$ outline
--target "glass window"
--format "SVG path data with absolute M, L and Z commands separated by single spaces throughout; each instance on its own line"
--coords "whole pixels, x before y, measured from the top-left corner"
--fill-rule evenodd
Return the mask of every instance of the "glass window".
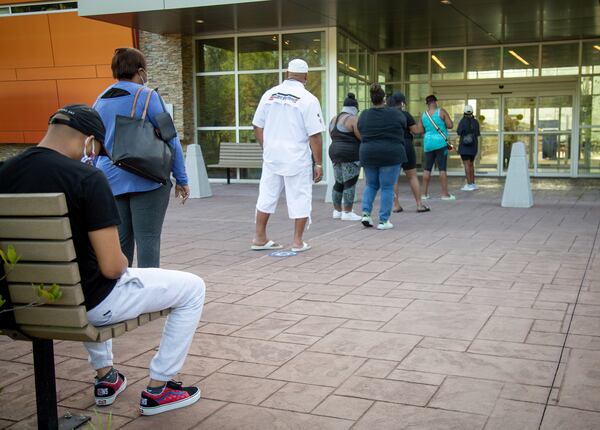
M 583 126 L 600 126 L 600 76 L 586 76 L 581 78 L 581 100 L 580 121 Z
M 554 131 L 559 130 L 566 131 L 571 130 L 572 126 L 573 108 L 573 100 L 572 96 L 565 95 L 563 96 L 544 96 L 539 98 L 538 117 L 538 126 L 539 130 L 544 132 L 552 130 Z
M 433 80 L 441 80 L 464 79 L 464 50 L 453 50 L 451 51 L 432 51 L 431 58 L 431 70 Z
M 197 72 L 209 72 L 232 71 L 234 70 L 234 38 L 228 38 L 226 39 L 218 39 L 202 40 L 197 42 Z
M 219 150 L 221 142 L 235 142 L 235 131 L 223 131 L 219 130 L 215 131 L 198 131 L 198 142 L 201 147 L 204 160 L 206 165 L 213 164 L 217 164 L 219 160 Z M 222 169 L 208 168 L 208 176 L 212 178 L 226 178 L 226 169 Z M 235 177 L 235 171 L 234 169 L 231 175 Z
M 600 174 L 600 129 L 592 129 L 588 128 L 586 129 L 581 129 L 579 155 L 579 173 L 586 174 Z
M 338 51 L 337 55 L 338 69 L 345 69 L 347 65 L 348 59 L 348 39 L 343 35 L 338 33 L 337 46 Z
M 283 40 L 282 48 L 283 50 L 283 67 L 286 68 L 289 61 L 295 58 L 300 58 L 306 61 L 310 67 L 320 67 L 325 65 L 325 36 L 324 32 L 313 32 L 309 33 L 303 33 L 287 34 L 282 36 Z
M 425 81 L 429 81 L 429 57 L 427 52 L 420 52 L 416 53 L 404 53 L 404 80 L 414 82 Z
M 254 70 L 275 69 L 279 69 L 279 61 L 278 56 L 279 48 L 278 35 L 268 35 L 264 36 L 240 37 L 238 40 L 238 70 Z
M 599 74 L 600 72 L 600 40 L 595 42 L 589 42 L 583 43 L 582 48 L 582 73 L 586 74 L 590 74 L 594 73 Z
M 480 130 L 482 133 L 489 132 L 497 132 L 499 129 L 499 122 L 500 100 L 498 96 L 493 98 L 485 98 L 469 99 L 468 102 L 474 109 L 474 114 L 480 124 Z
M 321 105 L 321 111 L 322 115 L 326 110 L 325 102 L 326 98 L 325 87 L 326 89 L 325 72 L 323 71 L 312 71 L 308 73 L 307 82 L 305 86 L 307 90 L 318 98 Z
M 565 172 L 570 170 L 571 134 L 542 133 L 538 135 L 537 164 L 537 168 L 538 172 Z
M 500 48 L 487 48 L 485 49 L 471 49 L 467 50 L 467 79 L 473 79 L 500 78 L 501 74 L 500 67 Z
M 504 48 L 504 77 L 508 78 L 515 77 L 532 77 L 539 76 L 539 46 L 537 45 L 528 46 L 508 47 Z
M 218 76 L 201 76 L 197 77 L 197 96 L 198 126 L 235 126 L 235 94 L 234 75 L 222 75 Z
M 560 44 L 542 45 L 542 76 L 575 75 L 579 73 L 579 43 L 571 43 L 569 44 Z
M 503 169 L 505 173 L 507 171 L 510 160 L 511 153 L 512 149 L 512 145 L 517 142 L 524 142 L 526 154 L 528 158 L 528 167 L 531 173 L 534 167 L 534 158 L 535 150 L 532 150 L 533 146 L 533 142 L 535 135 L 531 134 L 530 135 L 504 134 L 503 151 Z
M 359 60 L 358 62 L 359 52 L 360 48 L 359 45 L 351 40 L 349 40 L 349 56 L 347 66 L 350 72 L 358 74 Z
M 367 73 L 366 80 L 368 81 L 372 81 L 373 75 L 374 55 L 370 53 L 367 53 Z
M 275 86 L 279 83 L 279 73 L 270 73 L 266 74 L 240 74 L 238 78 L 239 104 L 239 126 L 247 126 L 251 125 L 254 114 L 260 100 L 265 91 Z
M 534 131 L 534 127 L 536 122 L 536 117 L 535 113 L 536 109 L 536 97 L 507 97 L 505 100 L 504 125 L 504 131 L 509 132 L 513 132 Z
M 493 135 L 484 135 L 480 137 L 479 148 L 475 162 L 476 173 L 488 172 L 493 174 L 497 173 L 498 165 L 498 141 L 499 139 L 497 134 Z
M 421 115 L 424 110 L 425 106 L 425 99 L 430 93 L 430 88 L 429 84 L 423 83 L 425 84 L 408 84 L 406 88 L 407 108 L 410 113 L 416 118 Z
M 10 13 L 10 8 L 8 7 L 0 7 L 0 15 L 6 15 Z
M 402 55 L 399 53 L 395 54 L 382 54 L 378 55 L 377 59 L 378 65 L 378 75 L 382 77 L 381 82 L 386 82 L 401 81 L 402 79 L 401 75 L 402 59 Z

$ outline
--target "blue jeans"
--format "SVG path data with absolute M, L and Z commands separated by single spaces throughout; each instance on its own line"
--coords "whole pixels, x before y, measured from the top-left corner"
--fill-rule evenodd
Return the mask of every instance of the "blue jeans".
M 394 185 L 400 173 L 401 166 L 399 164 L 390 166 L 376 167 L 364 167 L 366 182 L 366 186 L 364 190 L 362 202 L 363 208 L 363 213 L 371 214 L 374 200 L 379 189 L 381 189 L 379 220 L 380 224 L 389 220 L 393 203 L 394 189 Z

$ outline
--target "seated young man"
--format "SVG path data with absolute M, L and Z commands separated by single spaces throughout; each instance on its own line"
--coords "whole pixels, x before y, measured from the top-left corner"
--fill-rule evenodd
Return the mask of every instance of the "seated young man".
M 90 164 L 99 153 L 106 155 L 103 145 L 105 130 L 100 117 L 96 111 L 84 105 L 69 105 L 57 111 L 50 119 L 47 133 L 39 144 L 0 164 L 0 193 L 38 193 L 61 192 L 66 195 L 73 240 L 77 256 L 88 319 L 94 325 L 99 326 L 111 324 L 134 318 L 141 314 L 170 308 L 159 349 L 150 364 L 150 379 L 146 389 L 141 393 L 140 410 L 143 415 L 152 415 L 190 405 L 200 399 L 200 390 L 196 387 L 185 387 L 171 380 L 182 367 L 201 316 L 205 294 L 204 280 L 193 274 L 155 268 L 128 268 L 128 260 L 121 251 L 117 229 L 120 219 L 111 190 L 103 173 Z M 111 405 L 127 384 L 127 379 L 113 367 L 112 341 L 85 344 L 91 365 L 97 372 L 94 395 L 97 405 Z

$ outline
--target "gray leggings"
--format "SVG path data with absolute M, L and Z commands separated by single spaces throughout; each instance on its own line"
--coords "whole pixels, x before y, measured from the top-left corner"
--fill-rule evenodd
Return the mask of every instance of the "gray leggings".
M 121 248 L 127 258 L 130 268 L 133 264 L 134 248 L 137 245 L 137 268 L 160 267 L 160 241 L 162 228 L 169 200 L 171 185 L 168 181 L 166 185 L 151 191 L 119 195 L 115 197 L 122 224 L 118 226 Z
M 332 199 L 335 206 L 342 206 L 342 200 L 345 207 L 349 207 L 354 203 L 356 183 L 357 182 L 360 170 L 360 162 L 345 162 L 343 163 L 333 163 L 335 182 L 332 193 Z

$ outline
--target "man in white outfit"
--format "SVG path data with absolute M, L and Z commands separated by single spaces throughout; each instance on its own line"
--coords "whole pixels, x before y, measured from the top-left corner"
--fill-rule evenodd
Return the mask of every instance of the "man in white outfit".
M 256 210 L 256 230 L 252 246 L 252 250 L 269 250 L 283 248 L 280 244 L 268 239 L 266 229 L 270 214 L 274 213 L 281 191 L 285 189 L 289 217 L 294 220 L 294 236 L 291 249 L 297 253 L 310 249 L 310 245 L 303 241 L 303 235 L 306 225 L 309 221 L 312 207 L 312 180 L 316 183 L 322 179 L 322 140 L 321 133 L 325 130 L 319 100 L 304 87 L 307 81 L 308 65 L 304 60 L 294 59 L 289 62 L 286 80 L 281 84 L 270 89 L 262 96 L 253 120 L 253 124 L 257 140 L 263 148 L 263 164 Z

